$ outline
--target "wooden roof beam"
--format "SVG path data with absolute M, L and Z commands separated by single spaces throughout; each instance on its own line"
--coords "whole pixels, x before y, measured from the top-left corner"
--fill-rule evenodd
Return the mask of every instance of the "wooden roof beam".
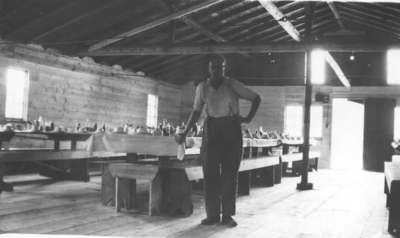
M 351 86 L 350 82 L 349 81 L 340 67 L 336 61 L 329 52 L 326 52 L 325 59 L 330 66 L 336 74 L 337 75 L 339 79 L 346 88 L 350 88 Z
M 258 1 L 270 14 L 285 30 L 294 40 L 300 42 L 301 40 L 300 34 L 298 31 L 291 23 L 287 18 L 279 9 L 273 2 L 272 0 L 258 0 Z
M 328 51 L 341 52 L 381 52 L 393 47 L 400 47 L 400 44 L 385 44 L 381 43 L 377 44 L 371 43 L 343 44 L 333 43 L 319 43 L 309 44 L 293 42 L 287 42 L 283 43 L 255 44 L 220 44 L 206 45 L 202 44 L 186 45 L 181 45 L 181 44 L 168 47 L 157 45 L 151 45 L 127 48 L 113 48 L 89 52 L 83 52 L 78 55 L 83 56 L 116 56 L 139 55 L 182 55 L 205 54 L 220 53 L 218 54 L 239 53 L 256 53 L 273 52 L 277 53 L 292 52 L 303 52 L 308 49 L 321 48 Z
M 33 38 L 32 41 L 37 41 L 55 32 L 79 21 L 83 19 L 91 16 L 111 6 L 116 4 L 116 0 L 109 2 L 104 5 L 101 5 L 101 4 L 92 10 L 88 11 L 83 14 L 64 23 L 60 25 L 58 25 L 46 31 L 41 33 Z M 119 1 L 121 0 L 117 0 Z
M 338 24 L 343 31 L 345 28 L 345 27 L 340 14 L 337 9 L 334 3 L 330 1 L 327 1 L 328 6 L 331 11 L 333 14 Z
M 97 43 L 90 46 L 88 50 L 92 51 L 101 49 L 109 45 L 129 37 L 136 35 L 140 33 L 156 27 L 172 20 L 178 19 L 193 13 L 212 6 L 225 0 L 209 0 L 183 10 L 170 14 L 169 15 L 155 20 L 141 26 L 137 27 L 125 32 L 119 34 L 107 39 L 101 41 Z
M 185 16 L 179 19 L 184 22 L 187 25 L 204 35 L 210 39 L 214 40 L 213 41 L 221 43 L 226 42 L 226 40 L 222 37 L 212 32 L 205 27 L 188 16 Z M 171 11 L 177 12 L 178 10 L 175 6 L 166 0 L 163 0 L 164 4 L 168 6 L 167 7 L 171 9 Z
M 222 43 L 227 41 L 226 40 L 226 39 L 214 33 L 207 29 L 203 26 L 195 21 L 188 17 L 184 17 L 180 19 L 186 24 L 194 29 L 199 32 L 216 42 Z

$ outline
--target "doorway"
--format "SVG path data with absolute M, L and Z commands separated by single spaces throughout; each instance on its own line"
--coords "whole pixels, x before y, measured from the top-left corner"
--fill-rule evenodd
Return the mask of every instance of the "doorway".
M 350 170 L 362 170 L 363 158 L 363 144 L 364 122 L 364 107 L 363 103 L 356 102 L 341 98 L 334 98 L 332 105 L 332 130 L 331 153 L 331 169 Z

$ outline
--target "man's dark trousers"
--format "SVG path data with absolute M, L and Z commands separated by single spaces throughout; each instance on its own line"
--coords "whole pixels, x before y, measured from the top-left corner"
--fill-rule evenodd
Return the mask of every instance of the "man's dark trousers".
M 201 155 L 203 164 L 205 199 L 207 217 L 212 217 L 219 216 L 221 213 L 226 216 L 231 216 L 235 214 L 236 206 L 235 208 L 237 189 L 237 177 L 242 155 L 242 135 L 240 122 L 238 116 L 230 116 L 228 117 L 222 117 L 218 118 L 208 117 L 204 124 L 204 133 L 202 143 Z

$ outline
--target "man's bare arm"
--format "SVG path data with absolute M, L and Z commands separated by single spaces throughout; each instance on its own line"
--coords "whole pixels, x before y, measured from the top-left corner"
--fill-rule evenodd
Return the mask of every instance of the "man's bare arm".
M 180 144 L 184 142 L 186 137 L 190 130 L 198 120 L 201 114 L 201 111 L 196 110 L 192 110 L 191 114 L 190 115 L 186 124 L 186 128 L 185 128 L 184 132 L 178 135 L 176 135 L 176 140 L 178 144 Z

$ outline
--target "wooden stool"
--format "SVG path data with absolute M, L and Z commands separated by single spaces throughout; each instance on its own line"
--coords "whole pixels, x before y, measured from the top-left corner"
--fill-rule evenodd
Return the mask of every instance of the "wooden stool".
M 127 209 L 132 208 L 133 204 L 136 203 L 136 179 L 144 180 L 148 182 L 149 188 L 148 211 L 148 215 L 152 216 L 153 215 L 160 213 L 160 207 L 162 196 L 162 186 L 160 176 L 158 172 L 158 166 L 150 164 L 122 163 L 115 163 L 109 165 L 109 170 L 111 174 L 115 179 L 115 208 L 118 213 L 121 208 L 121 203 Z

